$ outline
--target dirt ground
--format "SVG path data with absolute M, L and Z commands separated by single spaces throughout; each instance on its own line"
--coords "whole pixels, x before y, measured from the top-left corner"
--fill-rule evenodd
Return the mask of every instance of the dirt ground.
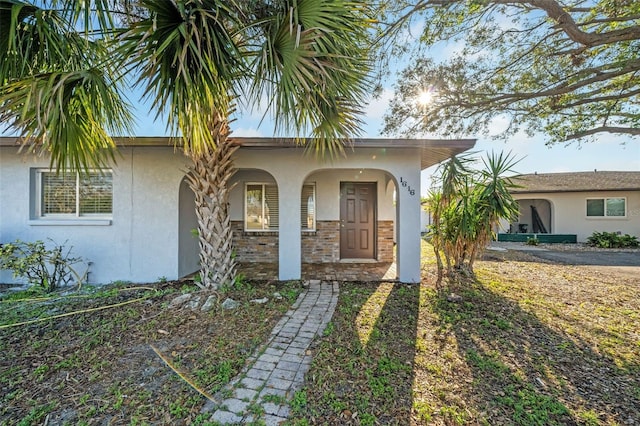
M 196 388 L 209 395 L 214 394 L 241 370 L 248 356 L 265 341 L 274 325 L 298 296 L 298 283 L 257 283 L 214 296 L 233 299 L 240 304 L 235 310 L 225 310 L 218 302 L 210 312 L 187 308 L 168 308 L 169 303 L 177 296 L 187 292 L 204 300 L 210 295 L 185 282 L 167 282 L 147 286 L 125 285 L 109 285 L 77 294 L 23 295 L 18 300 L 0 292 L 0 426 L 135 425 L 206 425 L 210 414 L 199 412 L 208 400 Z M 268 303 L 258 304 L 249 300 L 268 298 Z M 22 326 L 8 327 L 24 321 Z M 54 318 L 42 322 L 38 318 Z M 185 376 L 182 380 L 176 370 Z

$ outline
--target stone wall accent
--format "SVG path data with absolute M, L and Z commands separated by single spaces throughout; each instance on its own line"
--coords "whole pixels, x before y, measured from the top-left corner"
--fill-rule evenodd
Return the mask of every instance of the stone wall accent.
M 231 224 L 233 231 L 233 246 L 236 253 L 236 258 L 239 262 L 248 263 L 252 263 L 256 262 L 263 263 L 278 263 L 279 255 L 279 237 L 277 232 L 266 231 L 264 232 L 244 232 L 244 221 L 232 221 Z
M 302 248 L 302 263 L 334 263 L 339 261 L 340 245 L 340 221 L 316 221 L 316 232 L 302 232 L 301 242 Z
M 243 221 L 232 221 L 233 237 L 233 242 L 238 261 L 244 263 L 278 263 L 279 255 L 279 238 L 278 233 L 269 231 L 261 232 L 245 232 Z M 340 221 L 317 221 L 315 232 L 301 232 L 302 263 L 335 263 L 340 261 Z M 382 262 L 393 262 L 394 256 L 394 226 L 393 221 L 378 221 L 377 238 L 377 261 Z
M 381 262 L 393 262 L 394 258 L 394 222 L 391 220 L 382 220 L 378 222 L 377 237 L 378 241 L 377 245 L 378 253 L 377 260 Z
M 316 221 L 316 232 L 302 232 L 302 263 L 332 263 L 339 262 L 340 258 L 340 221 Z M 381 262 L 393 262 L 394 256 L 394 221 L 386 220 L 384 221 L 378 221 L 377 238 L 377 260 Z

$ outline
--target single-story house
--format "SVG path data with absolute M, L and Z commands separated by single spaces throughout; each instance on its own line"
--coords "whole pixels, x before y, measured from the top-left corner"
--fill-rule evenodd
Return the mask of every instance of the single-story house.
M 640 172 L 628 171 L 594 171 L 585 172 L 551 173 L 538 173 L 521 175 L 514 181 L 521 187 L 510 191 L 518 202 L 520 209 L 518 220 L 508 225 L 509 234 L 544 235 L 570 236 L 579 242 L 585 242 L 594 231 L 618 232 L 631 235 L 640 236 Z M 498 239 L 509 239 L 515 236 L 502 234 Z
M 402 282 L 420 282 L 420 171 L 473 147 L 475 140 L 383 139 L 356 139 L 343 157 L 321 160 L 307 154 L 290 140 L 270 138 L 232 138 L 240 147 L 234 155 L 236 169 L 230 200 L 230 214 L 234 231 L 235 258 L 246 267 L 243 271 L 249 278 L 260 263 L 274 265 L 273 278 L 285 280 L 303 278 L 304 265 L 354 265 L 363 270 L 384 262 L 396 262 L 397 279 Z M 194 209 L 194 197 L 185 180 L 189 160 L 165 137 L 117 138 L 120 154 L 111 168 L 82 177 L 56 174 L 50 171 L 48 158 L 18 152 L 16 138 L 4 137 L 0 139 L 0 242 L 48 240 L 74 247 L 72 252 L 90 262 L 89 282 L 106 283 L 114 281 L 151 282 L 161 278 L 176 279 L 198 271 L 198 244 L 193 232 L 197 225 Z M 0 271 L 0 282 L 13 282 L 10 271 Z

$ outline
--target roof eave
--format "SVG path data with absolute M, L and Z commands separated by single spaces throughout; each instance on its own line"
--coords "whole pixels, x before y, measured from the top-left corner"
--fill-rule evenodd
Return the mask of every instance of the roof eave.
M 474 147 L 476 139 L 455 139 L 451 140 L 437 139 L 369 138 L 357 138 L 346 142 L 346 149 L 367 148 L 419 149 L 420 153 L 422 170 L 437 164 Z M 232 142 L 246 149 L 259 148 L 302 148 L 295 138 L 259 137 L 231 137 Z M 114 137 L 114 141 L 118 146 L 137 147 L 149 147 L 156 146 L 163 147 L 180 145 L 180 137 L 148 136 L 146 137 Z M 21 140 L 17 137 L 0 137 L 0 146 L 20 146 Z

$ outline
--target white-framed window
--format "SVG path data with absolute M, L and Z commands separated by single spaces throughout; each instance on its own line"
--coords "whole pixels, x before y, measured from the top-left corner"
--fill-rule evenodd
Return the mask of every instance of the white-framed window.
M 58 173 L 47 170 L 36 170 L 36 179 L 35 214 L 36 218 L 61 219 L 100 218 L 111 218 L 113 213 L 113 187 L 112 170 L 91 171 L 82 175 L 62 172 Z
M 302 188 L 301 197 L 301 229 L 304 231 L 316 231 L 316 188 L 315 184 L 304 184 Z
M 619 218 L 626 217 L 626 197 L 606 197 L 604 198 L 588 198 L 586 201 L 586 216 L 591 218 L 604 217 L 614 217 Z
M 278 201 L 278 190 L 276 184 L 256 183 L 246 183 L 245 188 L 245 231 L 277 231 L 279 222 Z

